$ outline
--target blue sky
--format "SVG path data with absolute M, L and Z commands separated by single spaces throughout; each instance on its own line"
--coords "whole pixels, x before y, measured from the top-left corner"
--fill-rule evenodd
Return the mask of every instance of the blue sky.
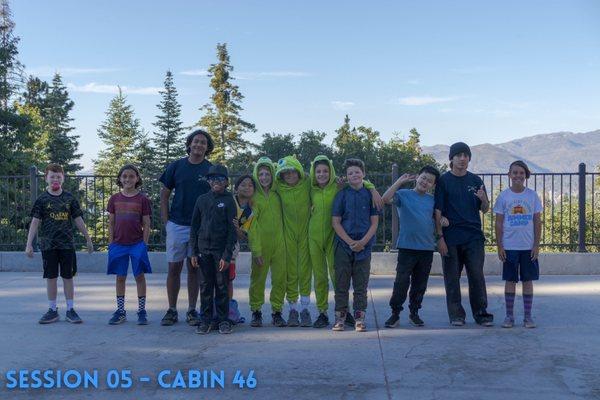
M 264 132 L 297 133 L 310 129 L 326 131 L 330 138 L 348 112 L 354 125 L 372 126 L 388 139 L 394 131 L 405 135 L 414 126 L 421 132 L 423 144 L 430 145 L 463 140 L 471 144 L 498 143 L 525 136 L 560 131 L 584 132 L 600 128 L 600 1 L 374 1 L 309 1 L 299 2 L 267 1 L 73 1 L 11 0 L 11 6 L 20 42 L 20 58 L 28 72 L 48 80 L 56 70 L 62 73 L 76 104 L 73 115 L 86 169 L 102 144 L 95 133 L 118 86 L 122 86 L 144 128 L 151 133 L 166 69 L 173 70 L 182 105 L 184 124 L 193 125 L 202 116 L 198 108 L 209 100 L 210 92 L 205 71 L 215 60 L 215 45 L 226 41 L 240 90 L 245 95 L 243 117 L 257 125 L 256 142 Z

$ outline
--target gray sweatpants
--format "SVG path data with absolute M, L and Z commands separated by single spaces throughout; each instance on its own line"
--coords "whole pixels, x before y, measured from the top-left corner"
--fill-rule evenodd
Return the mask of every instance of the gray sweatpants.
M 334 265 L 336 285 L 335 286 L 335 312 L 348 312 L 349 304 L 349 291 L 351 282 L 353 289 L 353 311 L 366 311 L 368 301 L 367 290 L 370 272 L 370 266 L 371 256 L 361 260 L 355 260 L 355 253 L 348 254 L 341 245 L 336 244 L 334 256 Z

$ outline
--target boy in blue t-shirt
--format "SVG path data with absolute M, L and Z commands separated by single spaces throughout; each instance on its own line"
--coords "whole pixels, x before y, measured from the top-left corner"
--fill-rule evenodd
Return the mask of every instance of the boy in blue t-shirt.
M 428 193 L 435 185 L 440 175 L 437 169 L 431 166 L 424 166 L 417 175 L 404 174 L 383 194 L 383 201 L 389 204 L 393 203 L 397 206 L 400 229 L 397 242 L 398 256 L 393 292 L 389 303 L 393 313 L 384 325 L 389 328 L 397 327 L 399 320 L 399 315 L 402 310 L 410 286 L 409 306 L 410 312 L 409 320 L 415 326 L 423 326 L 424 323 L 418 314 L 426 290 L 433 259 L 433 253 L 436 248 L 434 233 L 434 197 Z M 416 180 L 415 189 L 399 189 L 404 183 Z
M 334 263 L 335 277 L 335 308 L 336 320 L 332 330 L 337 331 L 343 331 L 348 309 L 350 283 L 353 287 L 353 305 L 356 331 L 361 332 L 366 331 L 365 316 L 367 305 L 367 289 L 370 271 L 371 250 L 375 237 L 379 218 L 377 209 L 373 205 L 371 194 L 364 186 L 365 167 L 363 161 L 356 159 L 346 159 L 344 166 L 349 185 L 337 193 L 332 208 L 332 225 L 336 234 L 335 241 Z
M 498 254 L 500 259 L 503 263 L 503 278 L 506 282 L 505 287 L 506 317 L 502 326 L 511 329 L 514 325 L 514 316 L 513 309 L 517 282 L 521 279 L 522 285 L 524 308 L 524 327 L 529 328 L 537 327 L 531 315 L 533 295 L 533 281 L 539 279 L 539 267 L 538 263 L 539 245 L 541 234 L 541 217 L 542 205 L 536 191 L 525 187 L 525 182 L 530 176 L 529 167 L 522 161 L 514 161 L 509 168 L 509 177 L 512 185 L 507 189 L 501 192 L 497 199 L 493 210 L 496 215 L 496 231 Z

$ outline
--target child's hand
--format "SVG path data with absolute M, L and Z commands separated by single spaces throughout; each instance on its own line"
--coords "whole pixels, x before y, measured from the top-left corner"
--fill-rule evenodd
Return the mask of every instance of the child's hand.
M 475 194 L 475 196 L 481 200 L 482 202 L 485 201 L 486 197 L 486 193 L 484 190 L 484 186 L 483 184 Z
M 198 266 L 198 257 L 196 256 L 192 256 L 191 259 L 191 264 L 193 268 L 197 268 Z
M 379 193 L 375 190 L 374 190 L 370 193 L 372 193 L 372 199 L 373 205 L 377 210 L 381 212 L 382 211 L 384 207 L 384 203 L 383 199 Z
M 417 175 L 413 174 L 410 174 L 406 173 L 399 177 L 397 181 L 398 184 L 401 185 L 408 182 L 416 180 Z
M 27 244 L 25 252 L 28 258 L 33 258 L 33 249 L 32 245 Z
M 91 238 L 88 238 L 86 244 L 87 250 L 89 254 L 93 253 L 94 251 L 93 243 L 92 242 Z
M 442 257 L 443 257 L 447 256 L 448 252 L 448 248 L 443 237 L 439 239 L 437 245 L 438 251 Z
M 502 247 L 504 246 L 498 246 L 497 248 L 498 254 L 498 258 L 499 256 L 500 261 L 505 262 L 506 260 L 506 253 L 504 248 Z
M 442 216 L 440 219 L 440 223 L 442 227 L 448 227 L 450 225 L 449 221 L 446 217 Z
M 538 259 L 539 253 L 539 246 L 534 246 L 531 251 L 531 260 L 534 261 Z
M 225 270 L 229 267 L 229 263 L 228 263 L 224 260 L 222 258 L 219 262 L 219 272 L 221 272 Z
M 352 251 L 354 252 L 358 252 L 362 251 L 365 247 L 365 246 L 362 241 L 356 241 L 353 246 L 351 246 Z
M 254 262 L 256 266 L 262 267 L 264 264 L 264 260 L 262 256 L 257 256 L 259 257 L 254 257 Z

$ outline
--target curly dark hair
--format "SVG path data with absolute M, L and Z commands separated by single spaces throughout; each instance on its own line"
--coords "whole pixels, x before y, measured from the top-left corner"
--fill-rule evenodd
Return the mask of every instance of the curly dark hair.
M 200 135 L 204 135 L 207 141 L 207 149 L 205 153 L 205 157 L 209 156 L 212 152 L 214 149 L 214 143 L 209 133 L 201 129 L 197 129 L 188 135 L 186 139 L 186 151 L 188 155 L 190 154 L 191 150 L 191 144 L 195 136 Z

